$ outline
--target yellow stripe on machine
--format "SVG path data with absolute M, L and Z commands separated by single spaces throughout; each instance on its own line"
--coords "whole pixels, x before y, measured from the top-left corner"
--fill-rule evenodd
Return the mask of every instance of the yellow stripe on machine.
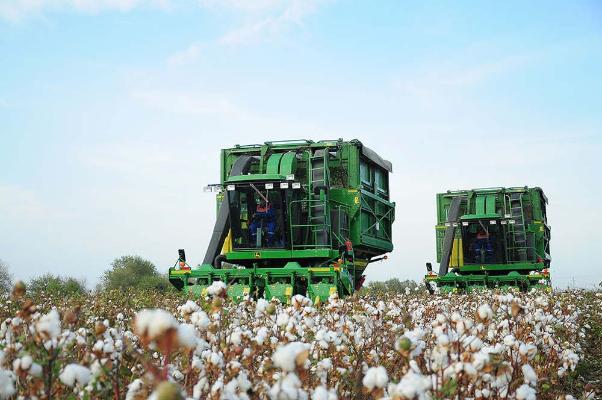
M 171 272 L 170 270 L 170 275 L 183 275 L 190 274 L 190 270 L 172 270 Z
M 232 231 L 230 230 L 229 229 L 228 234 L 225 239 L 222 247 L 221 254 L 224 254 L 232 251 L 233 247 L 232 246 Z
M 451 267 L 460 267 L 464 265 L 462 240 L 461 238 L 458 238 L 454 239 L 449 265 Z

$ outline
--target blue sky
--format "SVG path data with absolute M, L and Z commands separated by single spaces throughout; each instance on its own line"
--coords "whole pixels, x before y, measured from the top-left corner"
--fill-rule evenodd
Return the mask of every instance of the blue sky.
M 551 2 L 454 2 L 245 0 L 4 0 L 0 2 L 0 258 L 10 264 L 12 275 L 24 279 L 50 272 L 84 278 L 92 286 L 115 257 L 134 253 L 150 259 L 163 271 L 174 263 L 177 248 L 184 247 L 193 263 L 201 261 L 213 225 L 214 199 L 201 188 L 218 180 L 218 155 L 220 147 L 290 138 L 358 138 L 394 163 L 393 195 L 398 207 L 394 233 L 396 249 L 388 261 L 369 266 L 368 279 L 421 279 L 425 261 L 434 260 L 435 193 L 447 189 L 498 186 L 540 185 L 549 196 L 549 221 L 552 227 L 553 278 L 556 284 L 588 286 L 602 281 L 602 263 L 596 255 L 602 223 L 602 160 L 602 6 L 597 1 Z

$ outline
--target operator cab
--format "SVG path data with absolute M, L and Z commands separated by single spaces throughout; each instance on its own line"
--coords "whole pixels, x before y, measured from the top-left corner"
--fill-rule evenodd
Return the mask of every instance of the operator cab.
M 232 244 L 234 249 L 267 248 L 287 248 L 286 223 L 286 194 L 284 189 L 277 188 L 276 184 L 259 184 L 249 183 L 247 184 L 237 184 L 235 190 L 229 192 L 230 219 L 232 236 Z
M 490 224 L 490 220 L 474 220 L 469 222 L 463 222 L 461 231 L 462 237 L 462 243 L 464 258 L 464 264 L 499 264 L 505 262 L 504 235 L 502 229 L 502 225 L 496 224 Z

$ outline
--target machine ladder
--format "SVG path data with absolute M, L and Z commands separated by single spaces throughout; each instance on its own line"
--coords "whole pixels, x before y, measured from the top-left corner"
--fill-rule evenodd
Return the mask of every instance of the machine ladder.
M 330 226 L 328 204 L 321 196 L 321 191 L 327 190 L 329 182 L 328 160 L 329 154 L 328 149 L 317 149 L 310 157 L 310 173 L 311 183 L 310 181 L 311 200 L 309 204 L 309 221 L 313 242 L 316 246 L 325 246 L 329 245 L 328 228 Z
M 527 239 L 524 215 L 523 208 L 522 193 L 510 193 L 509 200 L 510 216 L 514 222 L 510 224 L 510 233 L 512 240 L 512 244 L 509 248 L 512 250 L 510 259 L 513 261 L 518 261 L 523 262 L 527 260 Z

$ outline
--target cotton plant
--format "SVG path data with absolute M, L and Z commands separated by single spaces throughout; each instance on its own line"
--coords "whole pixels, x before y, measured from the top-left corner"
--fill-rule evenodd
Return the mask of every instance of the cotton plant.
M 201 298 L 184 298 L 178 294 L 105 292 L 74 299 L 64 299 L 43 295 L 31 299 L 21 285 L 0 309 L 0 398 L 70 398 L 105 398 L 115 396 L 127 399 L 308 399 L 329 400 L 357 397 L 401 400 L 447 398 L 495 399 L 569 398 L 565 384 L 574 374 L 584 356 L 582 347 L 588 331 L 586 317 L 602 310 L 602 295 L 588 295 L 586 302 L 579 292 L 489 292 L 466 295 L 433 295 L 412 291 L 371 296 L 357 295 L 342 299 L 335 295 L 320 303 L 296 294 L 287 304 L 275 299 L 253 299 L 248 296 L 235 303 L 226 300 L 226 284 L 214 282 Z M 576 398 L 596 398 L 592 387 L 584 394 L 573 393 Z

